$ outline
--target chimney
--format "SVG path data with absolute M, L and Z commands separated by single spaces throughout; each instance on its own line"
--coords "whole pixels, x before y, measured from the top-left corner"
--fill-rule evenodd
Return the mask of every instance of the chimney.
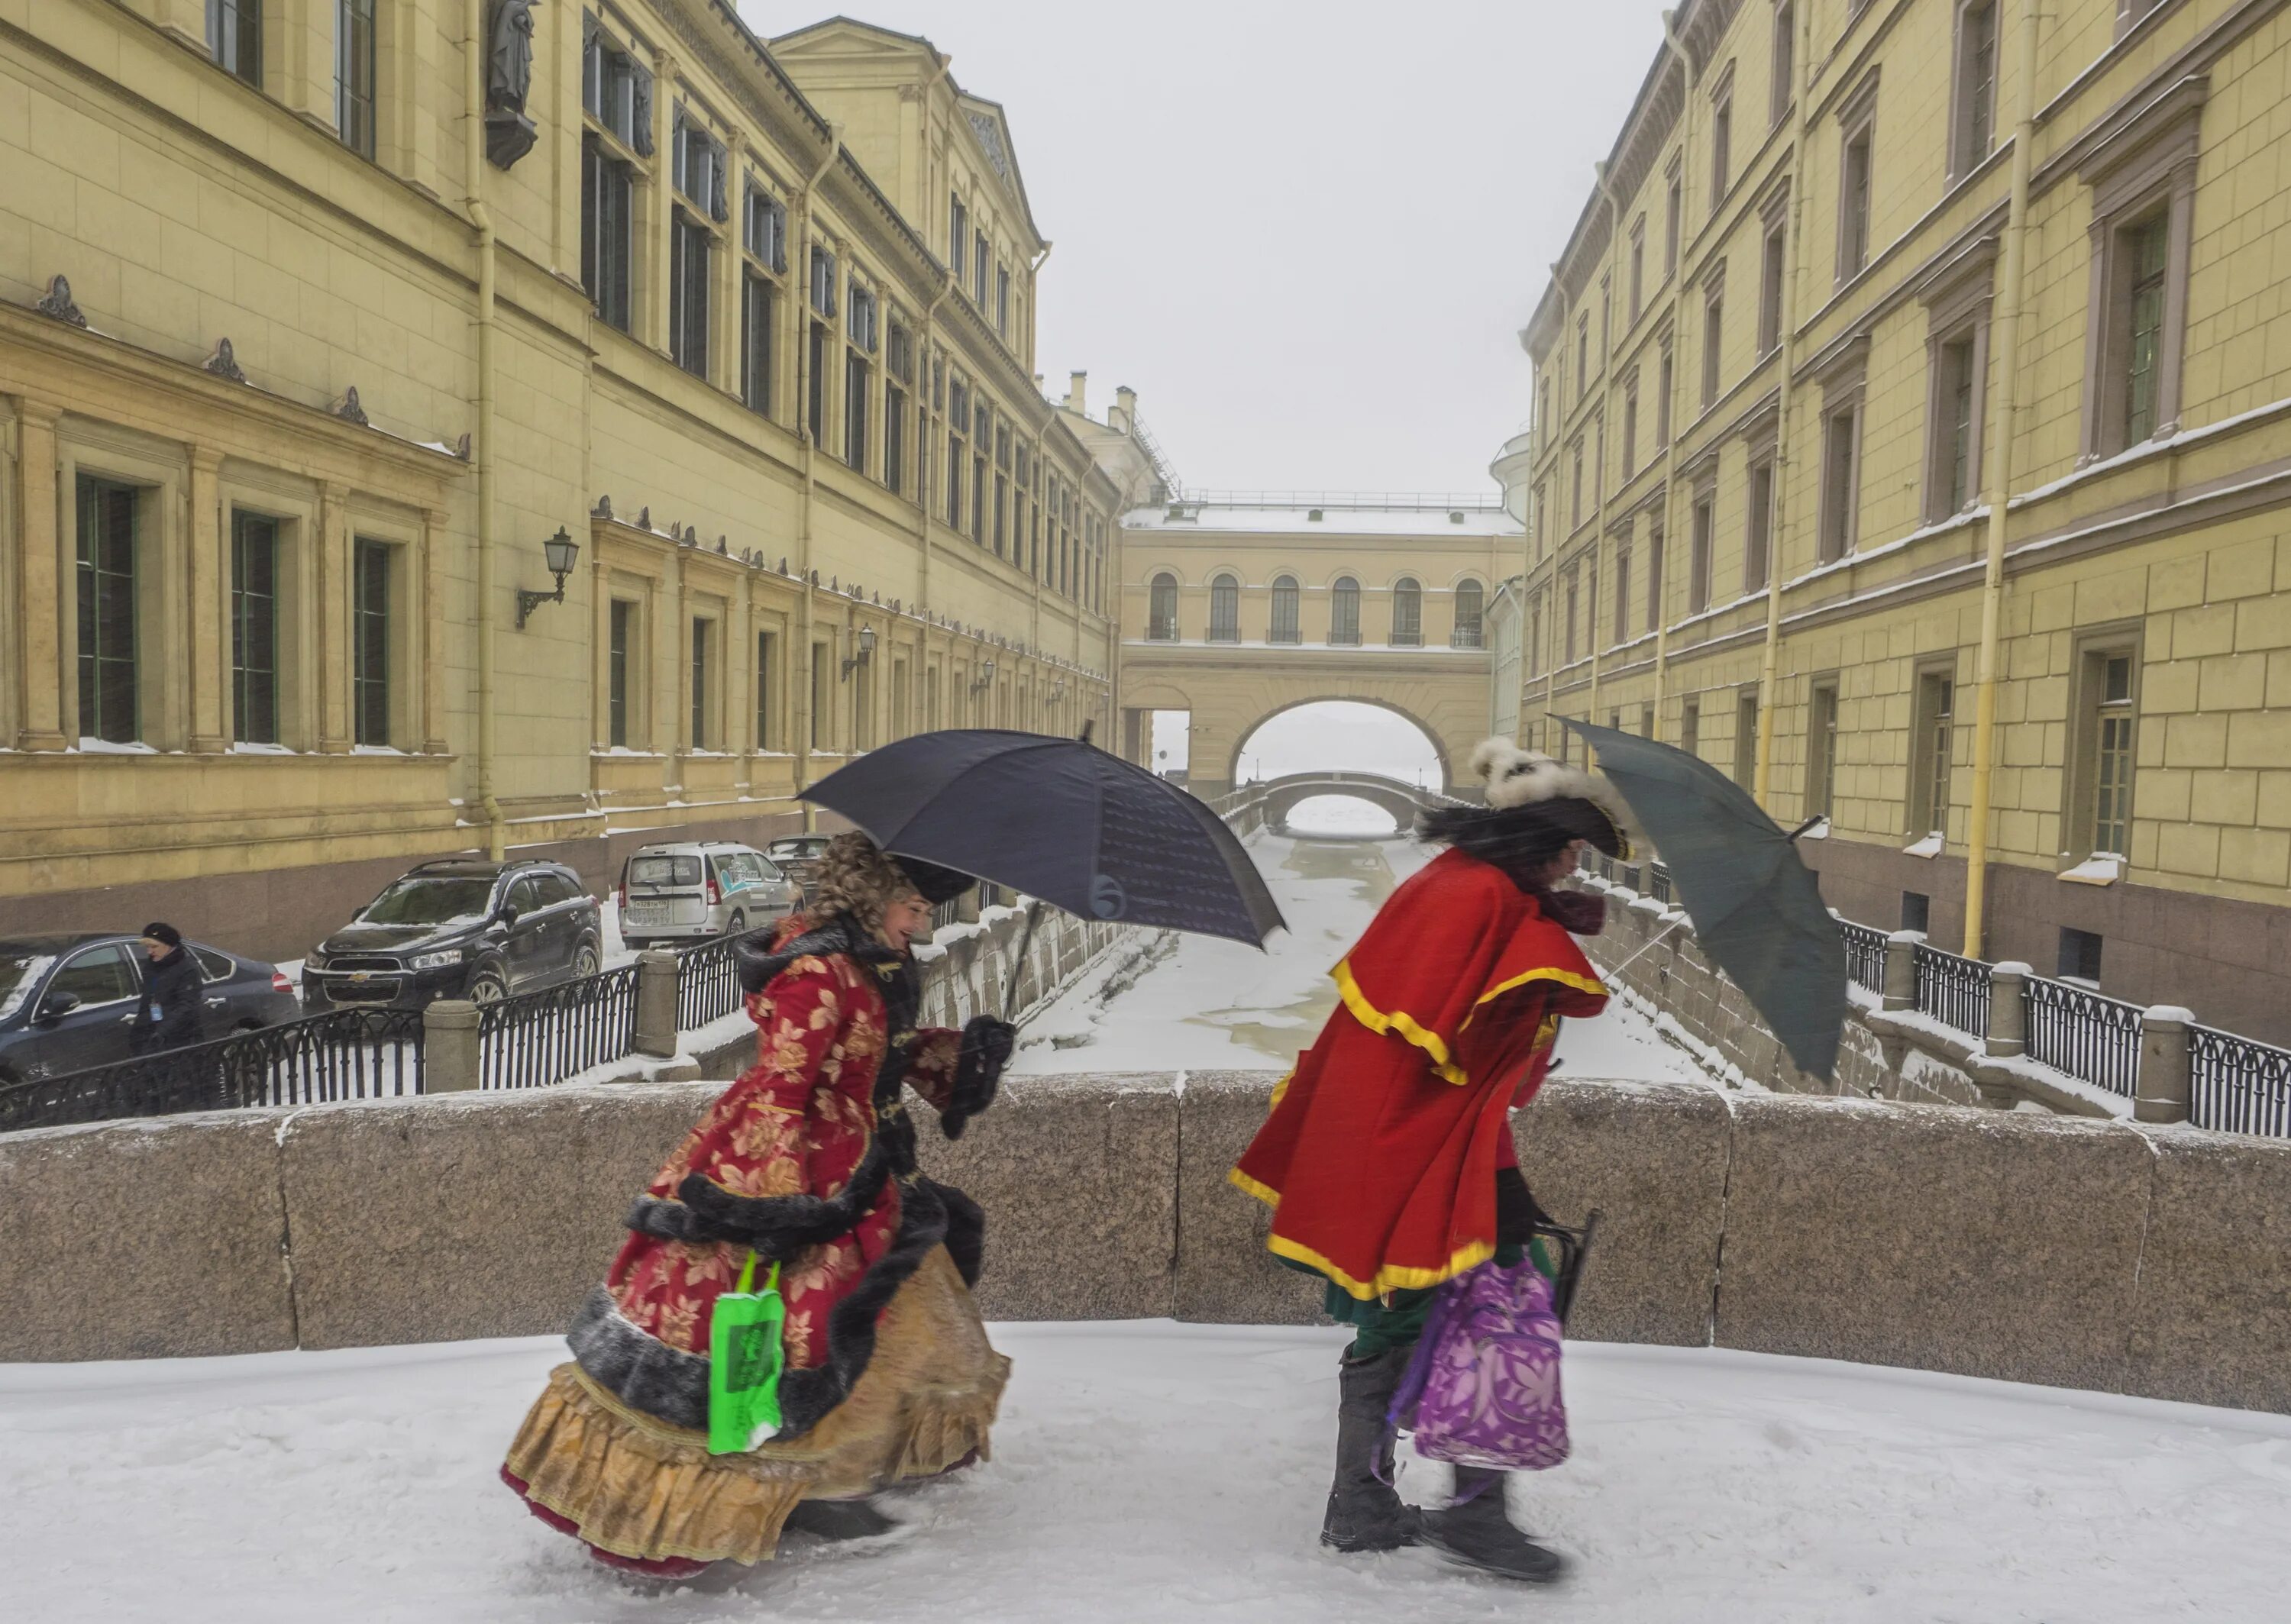
M 1070 387 L 1065 404 L 1067 409 L 1076 414 L 1087 418 L 1087 371 L 1074 371 L 1070 374 Z
M 1109 418 L 1109 426 L 1114 427 L 1126 434 L 1134 434 L 1136 423 L 1136 391 L 1128 386 L 1119 386 L 1116 390 L 1117 406 Z

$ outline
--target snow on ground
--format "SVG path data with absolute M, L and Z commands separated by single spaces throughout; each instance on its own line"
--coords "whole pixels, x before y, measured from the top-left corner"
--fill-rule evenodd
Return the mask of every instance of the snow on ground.
M 1567 1624 L 1759 1620 L 1760 1624 L 2235 1621 L 2282 1618 L 2291 1505 L 2291 1419 L 1721 1350 L 1576 1346 L 1565 1367 L 1577 1457 L 1514 1488 L 1516 1515 L 1577 1562 L 1566 1585 L 1535 1592 L 1446 1568 L 1427 1552 L 1342 1558 L 1317 1547 L 1341 1331 L 1143 1323 L 996 1327 L 1016 1365 L 990 1465 L 889 1502 L 905 1527 L 884 1542 L 834 1548 L 792 1538 L 778 1563 L 674 1588 L 620 1581 L 530 1516 L 494 1477 L 502 1448 L 563 1346 L 552 1339 L 134 1363 L 0 1367 L 0 1524 L 10 1535 L 7 1617 L 175 1624 L 1067 1624 L 1178 1620 L 1192 1624 L 1445 1624 L 1531 1617 Z M 1411 1499 L 1433 1496 L 1445 1474 L 1414 1461 L 1400 1480 Z
M 1428 861 L 1433 851 L 1405 839 L 1298 839 L 1260 831 L 1247 842 L 1289 924 L 1263 950 L 1202 937 L 1177 937 L 1166 956 L 1129 985 L 1119 958 L 1086 977 L 1025 1025 L 1013 1074 L 1043 1075 L 1080 1072 L 1287 1069 L 1337 1005 L 1329 971 L 1351 948 L 1394 887 Z M 1577 1077 L 1626 1081 L 1710 1081 L 1684 1052 L 1665 1041 L 1646 1017 L 1616 1002 L 1597 1020 L 1564 1023 L 1557 1049 L 1563 1071 Z

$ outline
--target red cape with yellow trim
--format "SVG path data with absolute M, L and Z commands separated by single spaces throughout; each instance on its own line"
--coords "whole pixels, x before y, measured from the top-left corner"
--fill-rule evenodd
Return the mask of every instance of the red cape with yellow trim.
M 1397 888 L 1335 976 L 1343 1001 L 1275 1096 L 1272 1113 L 1231 1175 L 1234 1183 L 1275 1207 L 1270 1249 L 1320 1271 L 1357 1298 L 1432 1285 L 1484 1260 L 1495 1251 L 1495 1174 L 1508 1133 L 1507 1108 L 1531 1097 L 1547 1070 L 1559 1017 L 1597 1015 L 1608 993 L 1572 937 L 1496 867 L 1451 849 Z

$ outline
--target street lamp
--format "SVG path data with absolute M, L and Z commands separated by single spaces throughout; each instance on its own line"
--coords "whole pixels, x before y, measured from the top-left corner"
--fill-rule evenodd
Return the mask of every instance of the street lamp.
M 971 685 L 971 692 L 976 693 L 982 691 L 992 685 L 995 670 L 995 661 L 989 659 L 979 663 L 975 679 Z
M 556 535 L 543 543 L 546 563 L 555 578 L 556 585 L 554 591 L 543 591 L 527 589 L 518 589 L 517 626 L 523 630 L 532 611 L 542 603 L 560 603 L 564 601 L 566 581 L 574 569 L 579 550 L 578 544 L 561 525 Z
M 870 664 L 877 640 L 877 634 L 872 625 L 862 625 L 857 635 L 857 653 L 846 656 L 841 663 L 841 677 L 847 681 L 856 669 Z

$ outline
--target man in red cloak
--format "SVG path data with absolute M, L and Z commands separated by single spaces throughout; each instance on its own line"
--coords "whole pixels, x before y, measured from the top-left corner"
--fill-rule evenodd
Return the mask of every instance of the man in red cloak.
M 1386 1413 L 1423 1326 L 1434 1287 L 1491 1258 L 1516 1263 L 1539 1215 L 1518 1171 L 1508 1113 L 1540 1088 L 1562 1018 L 1599 1014 L 1608 993 L 1571 934 L 1596 934 L 1604 921 L 1601 899 L 1555 888 L 1586 842 L 1615 857 L 1630 854 L 1620 802 L 1600 778 L 1497 739 L 1478 747 L 1471 763 L 1487 784 L 1486 806 L 1448 808 L 1423 818 L 1419 833 L 1450 848 L 1395 890 L 1334 975 L 1341 1004 L 1274 1095 L 1270 1115 L 1230 1177 L 1275 1210 L 1268 1246 L 1286 1263 L 1325 1277 L 1330 1314 L 1357 1330 L 1341 1365 L 1338 1460 L 1322 1541 L 1345 1552 L 1386 1550 L 1421 1541 L 1486 1570 L 1531 1580 L 1556 1577 L 1561 1560 L 1514 1529 L 1504 1512 L 1503 1474 L 1459 1466 L 1454 1503 L 1419 1514 L 1394 1491 Z

